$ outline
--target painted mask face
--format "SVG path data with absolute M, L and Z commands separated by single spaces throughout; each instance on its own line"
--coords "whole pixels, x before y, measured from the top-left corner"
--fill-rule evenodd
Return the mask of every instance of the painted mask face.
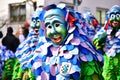
M 49 38 L 54 44 L 61 45 L 64 41 L 66 37 L 68 32 L 67 31 L 67 26 L 65 21 L 65 17 L 63 11 L 59 9 L 50 9 L 52 10 L 48 10 L 45 14 L 44 19 L 46 30 L 46 34 L 47 38 Z
M 32 19 L 31 28 L 33 28 L 36 34 L 40 34 L 38 32 L 40 31 L 38 31 L 40 27 L 40 21 L 39 17 L 33 17 Z
M 31 29 L 32 28 L 36 34 L 39 34 L 39 29 L 41 25 L 41 20 L 40 19 L 41 15 L 40 17 L 41 13 L 41 9 L 38 8 L 38 10 L 37 8 L 32 17 Z
M 110 14 L 109 18 L 110 16 L 110 22 L 112 26 L 112 27 L 116 27 L 120 26 L 120 8 L 116 7 L 112 9 L 111 8 Z

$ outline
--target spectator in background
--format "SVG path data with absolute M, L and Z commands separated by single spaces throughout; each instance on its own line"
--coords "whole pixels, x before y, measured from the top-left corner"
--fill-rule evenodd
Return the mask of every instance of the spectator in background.
M 29 32 L 29 30 L 28 29 L 24 27 L 20 27 L 16 33 L 15 35 L 17 39 L 18 38 L 21 44 L 24 40 L 25 40 Z
M 23 27 L 20 27 L 16 33 L 15 35 L 19 40 L 21 44 L 26 38 L 29 32 L 29 28 L 30 24 L 27 22 L 25 22 Z
M 0 45 L 0 80 L 11 80 L 13 69 L 13 68 L 15 61 L 14 57 L 15 57 L 14 53 L 10 50 L 6 49 L 6 47 L 2 45 Z M 2 39 L 3 35 L 3 34 L 0 30 L 0 39 Z M 12 45 L 11 44 L 11 46 L 12 46 Z
M 29 32 L 30 23 L 28 22 L 24 22 L 24 26 L 23 29 L 24 33 L 23 33 L 25 37 L 26 38 Z
M 2 45 L 5 46 L 6 46 L 6 48 L 14 52 L 16 51 L 16 49 L 18 46 L 20 42 L 18 41 L 20 40 L 16 38 L 13 34 L 13 28 L 12 27 L 8 27 L 7 30 L 7 34 L 6 35 L 2 40 Z
M 2 32 L 0 30 L 0 38 L 4 37 L 3 36 Z
M 23 27 L 20 27 L 16 33 L 15 35 L 19 40 L 21 44 L 25 39 Z
M 22 27 L 23 31 L 23 34 L 25 38 L 28 36 L 29 31 L 30 30 L 25 27 Z

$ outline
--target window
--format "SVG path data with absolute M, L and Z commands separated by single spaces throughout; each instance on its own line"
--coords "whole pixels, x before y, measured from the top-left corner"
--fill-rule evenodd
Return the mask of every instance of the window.
M 105 21 L 105 19 L 106 15 L 105 17 L 107 10 L 108 12 L 108 9 L 98 8 L 97 7 L 96 16 L 97 19 L 101 25 L 104 25 Z
M 26 8 L 25 3 L 16 3 L 8 5 L 10 6 L 10 21 L 13 22 L 22 22 L 26 20 Z

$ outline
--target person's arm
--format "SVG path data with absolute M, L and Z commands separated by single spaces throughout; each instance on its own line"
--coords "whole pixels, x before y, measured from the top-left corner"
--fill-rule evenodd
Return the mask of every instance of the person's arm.
M 93 45 L 97 48 L 95 49 L 102 50 L 105 44 L 106 40 L 107 34 L 105 30 L 101 29 L 95 36 L 93 39 L 92 44 L 93 42 Z

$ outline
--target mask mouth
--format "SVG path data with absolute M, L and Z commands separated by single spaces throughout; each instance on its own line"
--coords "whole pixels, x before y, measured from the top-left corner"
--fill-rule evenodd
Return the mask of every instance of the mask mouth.
M 113 27 L 117 27 L 119 24 L 119 22 L 115 21 L 112 22 Z
M 55 35 L 52 37 L 52 41 L 57 44 L 60 44 L 62 40 L 62 37 L 59 35 Z
M 35 28 L 34 30 L 36 34 L 39 34 L 39 32 L 38 28 Z

